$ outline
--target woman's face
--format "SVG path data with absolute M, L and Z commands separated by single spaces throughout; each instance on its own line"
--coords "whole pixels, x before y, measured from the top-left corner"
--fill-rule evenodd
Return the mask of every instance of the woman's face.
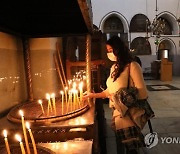
M 107 44 L 106 46 L 107 50 L 107 57 L 112 61 L 117 61 L 117 57 L 115 56 L 113 52 L 113 48 L 109 45 Z
M 112 53 L 113 52 L 113 48 L 109 45 L 108 44 L 106 45 L 107 53 Z

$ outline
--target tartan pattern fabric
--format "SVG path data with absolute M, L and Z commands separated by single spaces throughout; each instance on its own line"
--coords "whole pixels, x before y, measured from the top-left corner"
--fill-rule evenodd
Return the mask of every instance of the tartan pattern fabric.
M 131 127 L 125 128 L 124 129 L 116 130 L 116 137 L 118 137 L 119 141 L 124 144 L 125 144 L 126 148 L 130 150 L 133 149 L 137 149 L 141 147 L 145 147 L 144 138 L 144 137 L 139 128 L 135 126 Z

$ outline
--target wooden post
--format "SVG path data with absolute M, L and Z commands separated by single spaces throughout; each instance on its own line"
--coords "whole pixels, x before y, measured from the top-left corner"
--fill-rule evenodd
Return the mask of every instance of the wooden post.
M 28 100 L 31 101 L 33 101 L 33 95 L 32 82 L 31 71 L 30 56 L 29 41 L 27 38 L 23 38 L 22 40 L 23 46 L 24 55 L 25 67 L 26 76 L 27 84 Z
M 91 37 L 88 33 L 87 35 L 86 42 L 86 75 L 87 81 L 86 79 L 87 85 L 87 92 L 92 92 L 91 89 Z M 89 99 L 88 102 L 90 103 Z

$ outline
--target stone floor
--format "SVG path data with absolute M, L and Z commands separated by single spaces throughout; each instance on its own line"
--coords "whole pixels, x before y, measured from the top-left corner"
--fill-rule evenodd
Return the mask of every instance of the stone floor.
M 169 90 L 167 91 L 148 91 L 149 95 L 148 99 L 150 104 L 154 111 L 156 116 L 151 121 L 153 128 L 154 132 L 157 132 L 158 136 L 158 144 L 155 146 L 151 148 L 144 148 L 140 150 L 140 154 L 179 154 L 180 152 L 180 90 Z M 106 138 L 107 150 L 107 154 L 116 154 L 116 146 L 114 133 L 112 131 L 110 127 L 111 121 L 111 111 L 108 107 L 108 104 L 104 104 L 105 115 L 106 119 L 107 127 L 107 134 Z M 169 84 L 178 88 L 180 88 L 180 77 L 173 77 L 173 80 L 168 82 L 164 82 L 157 80 L 146 80 L 146 84 L 149 85 Z M 149 133 L 149 129 L 147 124 L 143 130 L 143 134 L 145 135 Z

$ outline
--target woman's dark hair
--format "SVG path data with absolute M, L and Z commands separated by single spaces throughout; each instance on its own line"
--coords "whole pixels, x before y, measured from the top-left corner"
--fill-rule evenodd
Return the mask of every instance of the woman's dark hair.
M 115 64 L 115 70 L 112 72 L 111 77 L 114 78 L 114 81 L 119 77 L 122 72 L 123 72 L 126 65 L 133 61 L 133 59 L 130 53 L 129 54 L 129 49 L 126 45 L 120 38 L 121 37 L 115 36 L 111 37 L 106 43 L 106 45 L 110 45 L 112 47 L 114 55 L 117 57 L 117 60 Z

